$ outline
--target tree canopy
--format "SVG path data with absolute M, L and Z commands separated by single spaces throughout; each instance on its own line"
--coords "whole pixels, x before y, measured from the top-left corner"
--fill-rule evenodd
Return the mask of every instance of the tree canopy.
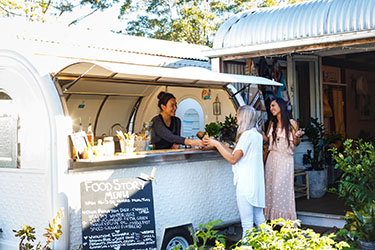
M 58 17 L 63 15 L 63 14 L 72 12 L 79 7 L 85 6 L 89 6 L 90 11 L 83 16 L 78 16 L 72 20 L 71 24 L 75 23 L 84 18 L 98 11 L 102 11 L 112 7 L 113 4 L 119 2 L 119 0 L 0 0 L 0 16 L 5 17 L 16 17 L 14 16 L 25 17 L 29 21 L 38 21 L 45 22 L 49 17 L 54 16 Z
M 301 2 L 305 0 L 122 0 L 118 18 L 124 20 L 124 28 L 115 32 L 126 34 L 161 39 L 184 42 L 211 46 L 214 35 L 222 22 L 236 13 L 253 8 L 262 7 L 276 6 L 282 3 L 292 3 Z M 96 12 L 105 10 L 110 8 L 115 4 L 119 3 L 120 0 L 26 0 L 22 1 L 18 0 L 0 0 L 0 16 L 22 16 L 31 21 L 46 21 L 46 16 L 61 16 L 68 12 L 73 12 L 78 7 L 89 6 L 90 11 L 82 16 L 78 16 L 71 21 L 69 25 L 77 23 L 86 17 Z
M 283 0 L 185 0 L 141 0 L 141 4 L 137 1 L 128 0 L 122 7 L 120 16 L 125 16 L 138 10 L 139 15 L 137 19 L 128 22 L 127 26 L 123 32 L 132 35 L 149 37 L 211 46 L 214 35 L 222 22 L 236 13 L 246 10 L 258 7 L 267 7 L 279 5 Z M 304 1 L 302 0 L 288 0 L 288 3 L 294 3 Z

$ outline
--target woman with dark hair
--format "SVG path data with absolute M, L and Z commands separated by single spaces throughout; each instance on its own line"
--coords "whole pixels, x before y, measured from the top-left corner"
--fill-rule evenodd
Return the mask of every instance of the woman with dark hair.
M 164 92 L 160 92 L 157 98 L 159 99 L 158 104 L 159 109 L 160 107 L 160 114 L 156 116 L 152 119 L 153 124 L 153 128 L 151 136 L 151 143 L 155 145 L 155 149 L 165 149 L 178 148 L 178 145 L 181 144 L 197 146 L 204 147 L 203 141 L 198 139 L 188 139 L 180 136 L 181 125 L 181 121 L 175 114 L 177 108 L 177 104 L 176 99 L 173 94 Z
M 294 191 L 294 158 L 293 160 L 294 147 L 299 145 L 301 136 L 303 135 L 303 131 L 299 129 L 296 120 L 290 119 L 287 104 L 282 98 L 276 98 L 270 102 L 270 111 L 272 115 L 271 121 L 268 128 L 267 135 L 262 134 L 264 141 L 269 143 L 269 152 L 265 167 L 266 202 L 266 207 L 264 211 L 267 220 L 271 220 L 281 218 L 292 220 L 296 220 L 295 198 Z

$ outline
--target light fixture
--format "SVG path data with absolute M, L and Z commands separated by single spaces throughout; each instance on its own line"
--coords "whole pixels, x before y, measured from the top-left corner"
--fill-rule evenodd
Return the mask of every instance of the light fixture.
M 213 114 L 217 116 L 220 115 L 221 115 L 221 104 L 218 98 L 218 95 L 217 95 L 214 102 L 213 103 Z M 218 121 L 218 117 L 216 117 L 217 119 Z

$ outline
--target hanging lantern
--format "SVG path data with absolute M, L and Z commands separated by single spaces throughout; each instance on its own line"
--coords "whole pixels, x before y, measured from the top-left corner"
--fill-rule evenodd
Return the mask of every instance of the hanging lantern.
M 221 104 L 218 98 L 218 96 L 216 96 L 215 101 L 213 103 L 213 114 L 217 116 L 220 115 L 221 115 Z

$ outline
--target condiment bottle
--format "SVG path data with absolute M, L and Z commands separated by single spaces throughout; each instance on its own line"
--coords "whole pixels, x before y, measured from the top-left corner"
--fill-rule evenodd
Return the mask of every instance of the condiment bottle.
M 89 142 L 91 146 L 94 146 L 94 134 L 92 130 L 92 126 L 90 121 L 88 126 L 87 133 L 87 137 Z
M 80 116 L 79 130 L 79 132 L 82 132 L 83 130 L 82 121 Z

